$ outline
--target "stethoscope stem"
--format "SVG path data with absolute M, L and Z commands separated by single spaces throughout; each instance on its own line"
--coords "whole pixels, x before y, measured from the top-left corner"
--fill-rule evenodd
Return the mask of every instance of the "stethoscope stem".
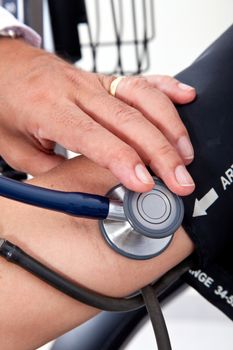
M 119 200 L 115 200 L 109 199 L 109 210 L 108 215 L 106 219 L 114 221 L 123 221 L 127 220 L 126 216 L 125 215 L 123 204 L 123 202 Z

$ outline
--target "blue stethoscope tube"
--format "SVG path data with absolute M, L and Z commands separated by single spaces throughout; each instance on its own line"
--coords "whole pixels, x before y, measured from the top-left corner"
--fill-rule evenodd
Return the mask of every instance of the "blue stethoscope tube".
M 66 192 L 47 189 L 23 183 L 1 176 L 0 177 L 0 196 L 1 196 L 35 206 L 60 212 L 71 215 L 97 219 L 104 219 L 108 216 L 109 210 L 109 200 L 107 197 L 85 193 L 77 192 Z

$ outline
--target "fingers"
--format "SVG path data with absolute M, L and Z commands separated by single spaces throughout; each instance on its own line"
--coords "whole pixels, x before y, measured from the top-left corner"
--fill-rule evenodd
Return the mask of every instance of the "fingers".
M 134 191 L 144 192 L 152 189 L 154 182 L 140 157 L 135 150 L 123 141 L 114 135 L 91 118 L 74 104 L 66 102 L 61 105 L 58 111 L 53 111 L 54 115 L 50 121 L 49 127 L 46 121 L 41 121 L 40 129 L 37 132 L 40 138 L 47 139 L 52 139 L 66 148 L 74 152 L 83 154 L 95 162 L 104 167 L 109 169 L 126 187 Z M 61 107 L 65 105 L 67 107 Z
M 162 92 L 166 94 L 173 102 L 179 104 L 183 104 L 191 102 L 195 99 L 196 95 L 196 93 L 195 88 L 189 85 L 183 83 L 172 77 L 163 75 L 152 75 L 150 76 L 146 76 L 144 77 L 147 81 L 149 83 L 154 87 L 158 89 Z
M 121 80 L 117 88 L 116 93 L 117 98 L 112 97 L 107 93 L 93 94 L 90 104 L 87 98 L 88 94 L 83 91 L 78 97 L 77 103 L 81 103 L 82 109 L 96 121 L 132 147 L 146 164 L 151 166 L 152 170 L 165 181 L 169 188 L 178 194 L 183 195 L 191 193 L 194 188 L 194 184 L 184 165 L 193 159 L 193 149 L 189 139 L 187 131 L 181 121 L 174 106 L 167 97 L 149 84 L 143 78 L 133 78 L 132 77 Z
M 154 125 L 158 128 L 171 144 L 179 153 L 185 164 L 189 164 L 193 160 L 194 152 L 187 131 L 178 114 L 174 106 L 168 98 L 157 89 L 153 88 L 145 79 L 139 78 L 126 78 L 121 81 L 117 90 L 117 94 L 116 96 L 139 111 Z

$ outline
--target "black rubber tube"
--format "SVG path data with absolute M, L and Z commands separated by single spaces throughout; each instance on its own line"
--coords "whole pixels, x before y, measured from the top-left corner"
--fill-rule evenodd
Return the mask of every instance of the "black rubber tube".
M 151 321 L 156 339 L 157 345 L 159 350 L 172 350 L 169 336 L 165 321 L 163 315 L 160 305 L 153 288 L 152 286 L 148 285 L 141 290 L 142 294 L 145 304 L 147 310 Z
M 140 308 L 145 304 L 143 298 L 140 293 L 138 295 L 126 298 L 115 298 L 102 295 L 79 286 L 70 281 L 66 278 L 45 266 L 35 259 L 27 254 L 21 249 L 10 242 L 0 238 L 0 255 L 9 261 L 18 265 L 65 294 L 81 302 L 100 309 L 108 311 L 128 311 Z M 156 283 L 153 287 L 154 293 L 159 296 L 179 278 L 192 267 L 192 259 L 188 258 L 171 270 L 159 280 Z

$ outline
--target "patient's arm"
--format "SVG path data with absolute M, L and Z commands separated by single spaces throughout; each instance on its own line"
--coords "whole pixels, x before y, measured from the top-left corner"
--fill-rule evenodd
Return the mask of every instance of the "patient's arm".
M 193 244 L 181 227 L 177 232 L 171 244 L 166 251 L 159 256 L 150 260 L 142 261 L 131 260 L 116 253 L 104 241 L 99 231 L 97 221 L 72 217 L 0 198 L 0 218 L 1 236 L 20 246 L 30 254 L 44 263 L 84 286 L 91 289 L 110 296 L 124 296 L 147 284 L 164 273 L 189 255 L 193 249 Z M 33 349 L 73 328 L 99 312 L 64 295 L 17 266 L 9 263 L 0 258 L 0 348 L 6 350 L 13 349 L 21 350 Z M 82 157 L 68 161 L 59 167 L 31 181 L 33 183 L 41 186 L 68 191 L 81 191 L 93 193 L 104 194 L 117 182 L 108 171 L 98 167 Z

